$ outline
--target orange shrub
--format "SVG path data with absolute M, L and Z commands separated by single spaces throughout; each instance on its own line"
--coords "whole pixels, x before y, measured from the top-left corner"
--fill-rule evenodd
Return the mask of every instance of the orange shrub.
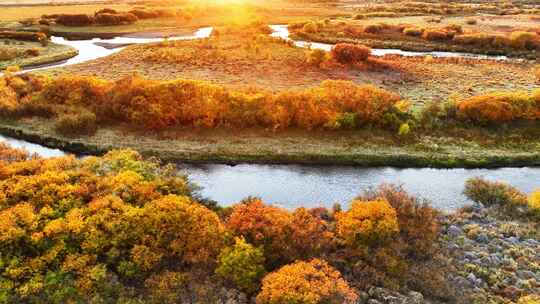
M 156 130 L 160 130 L 174 126 L 221 127 L 259 127 L 277 129 L 296 127 L 304 129 L 327 128 L 332 129 L 341 127 L 338 120 L 345 115 L 352 115 L 357 126 L 369 124 L 385 127 L 389 126 L 384 116 L 397 111 L 396 106 L 400 100 L 399 95 L 368 85 L 357 85 L 352 82 L 328 80 L 323 82 L 321 86 L 300 91 L 285 91 L 278 93 L 263 91 L 238 91 L 201 81 L 187 80 L 158 81 L 132 76 L 111 82 L 89 77 L 74 76 L 48 80 L 45 87 L 29 105 L 29 109 L 39 107 L 48 108 L 57 113 L 61 113 L 67 107 L 77 109 L 82 107 L 95 113 L 98 121 L 124 122 Z
M 318 67 L 320 67 L 322 63 L 326 62 L 327 56 L 327 52 L 323 50 L 319 49 L 314 49 L 306 52 L 306 62 L 311 65 Z
M 450 38 L 448 33 L 442 30 L 434 29 L 427 29 L 422 33 L 422 38 L 431 41 L 444 41 L 449 39 Z
M 346 212 L 336 214 L 337 221 L 336 226 L 336 233 L 344 242 L 349 248 L 358 248 L 364 246 L 378 246 L 385 243 L 394 237 L 399 233 L 399 226 L 396 211 L 385 199 L 370 201 L 352 201 L 350 210 Z
M 423 35 L 424 29 L 416 27 L 406 27 L 408 28 L 404 28 L 403 33 L 404 34 L 408 36 L 412 36 L 419 37 Z
M 303 32 L 313 34 L 313 33 L 317 33 L 319 31 L 319 27 L 317 23 L 313 22 L 309 22 L 305 24 L 304 25 L 302 29 Z
M 322 260 L 315 259 L 308 262 L 299 261 L 293 264 L 282 267 L 281 269 L 268 275 L 263 279 L 262 288 L 256 299 L 256 304 L 284 304 L 288 303 L 303 304 L 349 304 L 356 303 L 358 296 L 348 285 L 346 281 L 342 279 L 341 274 Z
M 383 25 L 379 24 L 372 24 L 364 26 L 363 31 L 366 33 L 376 34 L 382 32 L 383 28 Z
M 480 33 L 478 34 L 470 34 L 460 35 L 454 36 L 453 41 L 454 43 L 462 45 L 470 45 L 485 46 L 489 46 L 493 44 L 494 40 L 494 36 L 486 34 Z
M 535 76 L 537 81 L 540 82 L 540 65 L 536 65 L 534 68 L 533 72 Z
M 248 242 L 257 246 L 263 246 L 270 266 L 274 266 L 280 263 L 292 261 L 296 259 L 316 256 L 322 252 L 330 246 L 332 235 L 326 222 L 303 208 L 295 210 L 292 214 L 286 210 L 272 206 L 266 205 L 257 198 L 234 206 L 231 214 L 226 223 L 227 227 L 236 235 L 245 237 Z
M 279 259 L 281 254 L 279 251 L 286 245 L 286 234 L 287 226 L 291 220 L 291 216 L 286 210 L 265 204 L 260 199 L 252 199 L 234 206 L 232 212 L 225 225 L 235 234 L 244 237 L 248 243 L 258 246 L 263 246 L 266 254 L 272 255 L 276 254 L 279 256 L 270 256 L 271 259 Z
M 479 123 L 490 123 L 509 122 L 521 119 L 535 120 L 540 118 L 540 100 L 537 93 L 530 94 L 526 92 L 497 92 L 484 95 L 475 96 L 457 103 L 458 116 L 462 119 L 470 120 Z
M 366 61 L 371 54 L 371 50 L 368 46 L 354 44 L 344 43 L 337 43 L 332 49 L 331 54 L 334 59 L 339 62 L 345 64 L 352 64 L 357 63 L 362 61 Z
M 437 248 L 436 244 L 440 231 L 440 226 L 437 219 L 438 213 L 434 208 L 430 207 L 428 203 L 408 194 L 403 188 L 391 185 L 381 185 L 378 189 L 366 192 L 357 199 L 364 201 L 371 201 L 380 198 L 384 199 L 395 209 L 400 229 L 400 238 L 404 247 L 403 251 L 410 257 L 415 259 L 420 257 L 425 258 L 431 257 Z
M 29 158 L 29 154 L 25 150 L 12 148 L 8 145 L 5 143 L 0 143 L 0 163 L 4 162 L 7 163 L 18 162 L 26 160 Z
M 511 44 L 514 48 L 523 49 L 539 49 L 540 47 L 540 35 L 537 34 L 533 32 L 529 32 L 517 31 L 516 32 L 512 32 L 510 35 L 510 40 Z

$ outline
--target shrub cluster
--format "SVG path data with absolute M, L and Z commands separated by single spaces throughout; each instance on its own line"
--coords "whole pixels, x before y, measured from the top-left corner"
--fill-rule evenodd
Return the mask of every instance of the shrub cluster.
M 95 17 L 84 14 L 60 14 L 55 18 L 55 22 L 62 25 L 67 26 L 71 26 L 76 27 L 93 25 L 95 21 Z
M 540 189 L 535 191 L 530 195 L 530 196 L 528 200 L 528 207 L 532 215 L 538 219 L 540 219 Z
M 130 286 L 148 286 L 137 294 L 150 294 L 162 291 L 152 290 L 153 282 L 168 280 L 171 274 L 189 271 L 193 267 L 211 267 L 224 243 L 224 227 L 216 213 L 192 200 L 191 185 L 171 167 L 164 167 L 155 162 L 142 160 L 138 154 L 132 151 L 111 152 L 102 158 L 92 157 L 81 160 L 71 157 L 48 159 L 22 157 L 19 153 L 4 148 L 0 150 L 0 246 L 1 250 L 0 277 L 3 287 L 0 291 L 1 298 L 8 303 L 23 302 L 85 302 L 90 299 L 102 301 L 129 295 Z
M 250 243 L 264 248 L 268 268 L 274 268 L 278 265 L 299 259 L 317 256 L 330 246 L 330 241 L 333 235 L 329 230 L 328 223 L 321 218 L 305 209 L 300 208 L 291 213 L 286 210 L 272 206 L 266 205 L 258 199 L 251 199 L 233 207 L 232 212 L 225 225 L 235 234 L 243 237 Z
M 240 289 L 248 293 L 253 293 L 259 289 L 259 284 L 266 271 L 264 267 L 264 253 L 262 248 L 256 248 L 252 245 L 248 243 L 242 238 L 235 238 L 235 244 L 224 249 L 220 254 L 218 260 L 218 266 L 216 269 L 216 273 L 224 278 L 233 282 Z
M 517 120 L 536 120 L 540 119 L 540 91 L 535 91 L 531 93 L 523 92 L 497 92 L 484 95 L 475 96 L 461 101 L 457 103 L 457 113 L 459 118 L 482 124 L 491 123 L 500 123 L 509 122 Z
M 355 126 L 372 125 L 383 127 L 394 128 L 395 119 L 388 119 L 405 114 L 397 108 L 401 98 L 397 95 L 370 85 L 357 85 L 351 82 L 327 80 L 317 87 L 300 91 L 286 91 L 274 93 L 264 91 L 252 92 L 238 91 L 201 81 L 185 80 L 162 81 L 148 80 L 135 76 L 127 77 L 114 82 L 90 77 L 65 76 L 53 79 L 40 79 L 44 86 L 38 93 L 31 89 L 32 100 L 14 100 L 9 86 L 5 91 L 10 96 L 9 103 L 15 110 L 28 113 L 30 109 L 40 108 L 47 115 L 57 115 L 68 109 L 83 108 L 95 114 L 99 122 L 109 122 L 118 121 L 157 130 L 175 126 L 216 127 L 259 127 L 276 129 L 297 128 L 308 129 L 327 128 L 332 129 L 341 127 L 340 120 L 346 115 L 351 115 Z M 25 81 L 16 77 L 12 78 L 21 80 L 23 87 Z
M 60 25 L 78 27 L 96 25 L 94 24 L 109 26 L 132 24 L 136 22 L 140 19 L 167 18 L 177 16 L 177 12 L 161 9 L 152 10 L 144 9 L 137 9 L 126 12 L 119 12 L 113 9 L 105 8 L 97 11 L 94 15 L 78 14 L 65 14 L 43 15 L 40 21 L 45 24 L 50 24 L 52 20 Z
M 130 24 L 134 23 L 138 21 L 138 17 L 135 15 L 131 13 L 99 13 L 95 15 L 95 22 L 100 25 L 105 25 L 109 26 L 118 25 L 123 25 Z
M 85 109 L 81 109 L 78 113 L 64 113 L 59 115 L 55 125 L 56 130 L 60 133 L 68 135 L 93 134 L 97 129 L 97 125 L 96 123 L 97 119 L 95 114 Z
M 465 33 L 461 25 L 455 24 L 440 26 L 421 27 L 413 24 L 403 24 L 395 25 L 383 23 L 375 23 L 358 26 L 344 22 L 331 23 L 321 27 L 318 23 L 308 22 L 303 27 L 291 26 L 290 30 L 296 33 L 309 37 L 313 35 L 330 38 L 347 36 L 346 37 L 357 39 L 365 38 L 368 39 L 396 39 L 397 35 L 402 35 L 412 37 L 417 37 L 424 40 L 464 46 L 473 46 L 477 48 L 484 49 L 501 51 L 512 50 L 524 51 L 525 50 L 536 50 L 540 49 L 540 34 L 533 31 L 515 31 L 508 34 L 491 33 L 471 31 Z
M 154 160 L 144 160 L 135 151 L 112 151 L 104 156 L 81 159 L 70 157 L 43 159 L 0 145 L 0 278 L 2 286 L 0 297 L 8 303 L 25 302 L 118 302 L 178 303 L 191 298 L 201 287 L 187 287 L 209 278 L 220 279 L 256 297 L 257 303 L 354 303 L 358 295 L 341 276 L 340 271 L 351 273 L 357 271 L 358 264 L 365 266 L 367 281 L 360 283 L 354 281 L 354 286 L 380 284 L 377 277 L 396 276 L 406 281 L 407 270 L 387 272 L 404 259 L 407 265 L 415 265 L 419 261 L 408 256 L 408 247 L 401 245 L 414 237 L 421 238 L 432 233 L 426 221 L 436 221 L 431 217 L 420 218 L 422 207 L 398 188 L 387 187 L 364 195 L 379 197 L 369 202 L 355 202 L 349 211 L 334 213 L 322 208 L 308 210 L 303 208 L 291 211 L 267 205 L 256 199 L 251 199 L 236 205 L 230 210 L 210 209 L 194 199 L 191 184 L 171 166 L 162 166 Z M 411 229 L 399 226 L 406 221 L 411 224 Z M 364 256 L 365 249 L 372 253 Z
M 501 182 L 492 182 L 480 177 L 469 179 L 466 183 L 464 193 L 469 199 L 483 204 L 487 206 L 498 205 L 519 206 L 523 206 L 527 205 L 527 197 L 516 188 Z
M 300 261 L 290 265 L 287 265 L 265 277 L 262 283 L 262 289 L 257 297 L 256 304 L 298 303 L 306 303 L 351 304 L 356 302 L 358 298 L 357 294 L 348 286 L 347 282 L 342 279 L 341 274 L 325 262 L 317 259 L 314 259 L 309 262 Z
M 350 247 L 355 248 L 369 246 L 382 245 L 391 240 L 395 235 L 399 233 L 399 227 L 395 209 L 385 200 L 378 200 L 376 201 L 352 201 L 350 211 L 336 214 L 337 223 L 336 231 L 338 236 Z
M 371 49 L 363 45 L 352 44 L 346 43 L 337 43 L 332 49 L 331 54 L 334 59 L 339 62 L 345 64 L 354 64 L 359 62 L 366 61 L 371 54 Z
M 0 31 L 0 39 L 11 39 L 29 41 L 33 41 L 40 42 L 48 39 L 46 35 L 44 33 L 40 32 L 15 31 Z
M 468 180 L 466 183 L 464 193 L 468 198 L 475 202 L 480 203 L 486 206 L 493 206 L 500 207 L 511 216 L 516 214 L 529 216 L 533 219 L 540 220 L 540 190 L 533 191 L 529 197 L 518 189 L 508 184 L 501 182 L 492 182 L 480 177 L 476 177 Z

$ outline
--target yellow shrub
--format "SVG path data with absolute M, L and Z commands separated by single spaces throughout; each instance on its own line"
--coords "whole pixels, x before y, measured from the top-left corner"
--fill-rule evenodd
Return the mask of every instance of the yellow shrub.
M 528 206 L 531 213 L 539 218 L 540 218 L 540 189 L 537 190 L 531 194 L 528 200 Z
M 372 201 L 353 201 L 350 210 L 346 212 L 336 214 L 337 222 L 336 231 L 338 236 L 349 246 L 353 248 L 357 248 L 361 246 L 374 246 L 383 244 L 394 236 L 399 233 L 399 228 L 396 210 L 386 200 L 380 199 Z
M 256 304 L 287 304 L 291 303 L 300 304 L 346 304 L 355 303 L 358 298 L 357 294 L 350 288 L 339 272 L 322 260 L 316 259 L 309 262 L 300 261 L 293 264 L 287 265 L 276 271 L 268 275 L 263 279 L 262 288 L 256 299 Z
M 308 50 L 306 53 L 306 62 L 311 65 L 319 67 L 324 62 L 325 62 L 328 56 L 326 51 L 319 49 L 314 49 L 312 50 Z
M 514 48 L 525 49 L 536 49 L 540 47 L 540 36 L 537 34 L 533 32 L 515 31 L 517 32 L 512 32 L 510 35 L 510 39 L 511 43 Z
M 407 35 L 408 36 L 413 36 L 418 37 L 422 36 L 424 29 L 416 27 L 408 27 L 403 30 L 403 34 Z
M 518 304 L 540 304 L 540 295 L 530 295 L 528 296 L 520 297 L 517 303 Z
M 424 31 L 422 35 L 422 38 L 430 41 L 442 41 L 446 40 L 450 38 L 447 32 L 441 30 L 435 29 L 428 29 Z
M 304 32 L 314 34 L 312 33 L 317 33 L 319 31 L 319 27 L 317 23 L 313 22 L 309 22 L 305 24 L 302 29 Z
M 534 120 L 540 118 L 540 103 L 536 97 L 536 93 L 530 94 L 526 92 L 497 92 L 488 94 L 476 96 L 460 101 L 457 105 L 458 117 L 469 120 L 481 123 L 491 123 L 508 122 L 520 119 L 527 119 Z

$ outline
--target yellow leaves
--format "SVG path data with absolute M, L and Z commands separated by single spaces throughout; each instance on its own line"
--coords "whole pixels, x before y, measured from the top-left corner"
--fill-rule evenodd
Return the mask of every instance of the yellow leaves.
M 409 111 L 411 103 L 409 100 L 401 100 L 397 102 L 396 102 L 394 106 L 397 110 L 403 113 L 405 113 Z
M 153 250 L 164 250 L 170 255 L 174 256 L 182 261 L 189 263 L 206 263 L 212 258 L 216 256 L 223 245 L 223 239 L 225 230 L 220 220 L 216 214 L 201 205 L 193 202 L 187 197 L 183 197 L 170 195 L 149 203 L 144 207 L 141 225 L 150 228 L 146 231 L 147 235 L 147 244 L 150 248 L 155 247 Z M 159 231 L 152 227 L 160 227 Z
M 142 270 L 146 272 L 151 271 L 154 267 L 154 266 L 160 262 L 164 255 L 163 254 L 148 247 L 143 245 L 135 245 L 131 251 L 131 258 L 134 263 Z
M 56 219 L 51 221 L 44 227 L 43 232 L 47 237 L 52 237 L 63 232 L 65 228 L 64 220 L 62 219 Z
M 353 248 L 364 245 L 375 245 L 384 243 L 399 232 L 399 228 L 396 211 L 387 201 L 383 199 L 372 201 L 352 201 L 350 210 L 346 212 L 337 214 L 337 224 L 336 231 L 339 237 L 343 239 L 345 243 Z
M 280 269 L 268 275 L 263 279 L 262 288 L 256 299 L 257 304 L 295 303 L 304 304 L 324 304 L 322 303 L 335 304 L 354 303 L 358 298 L 357 294 L 349 287 L 346 281 L 341 278 L 341 274 L 323 260 L 314 259 L 309 262 L 298 261 L 296 263 L 284 266 Z
M 528 207 L 532 214 L 536 216 L 540 219 L 540 188 L 532 193 L 531 194 L 528 199 Z
M 21 203 L 0 212 L 0 242 L 5 242 L 12 241 L 18 238 L 25 237 L 28 232 L 33 229 L 36 223 L 36 214 L 35 214 L 32 206 L 28 203 Z

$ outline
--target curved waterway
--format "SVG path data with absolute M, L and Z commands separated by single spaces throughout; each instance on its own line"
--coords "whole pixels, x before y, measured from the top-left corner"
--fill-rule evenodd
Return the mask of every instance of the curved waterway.
M 81 63 L 111 55 L 120 51 L 128 45 L 137 44 L 154 43 L 163 41 L 165 38 L 145 38 L 123 37 L 117 37 L 110 39 L 95 38 L 90 40 L 68 40 L 62 37 L 51 36 L 51 42 L 58 44 L 67 45 L 77 49 L 79 54 L 67 60 L 36 67 L 32 67 L 24 70 L 25 72 L 45 69 L 55 67 L 59 67 Z M 206 27 L 198 30 L 193 35 L 183 36 L 176 36 L 168 37 L 168 40 L 172 41 L 179 40 L 191 40 L 207 38 L 210 36 L 213 30 L 212 27 Z
M 493 180 L 505 181 L 528 193 L 540 186 L 540 168 L 461 169 L 442 169 L 420 168 L 400 169 L 388 167 L 372 168 L 364 168 L 345 166 L 311 166 L 246 164 L 233 166 L 214 164 L 201 165 L 179 164 L 179 168 L 186 173 L 192 181 L 202 187 L 201 196 L 214 200 L 225 206 L 235 203 L 249 196 L 257 196 L 268 202 L 288 208 L 325 206 L 330 208 L 336 201 L 345 206 L 361 192 L 384 183 L 400 184 L 409 192 L 429 200 L 433 206 L 445 210 L 453 210 L 470 203 L 462 194 L 465 181 L 471 177 L 480 176 Z M 27 69 L 27 71 L 70 65 L 84 62 L 107 56 L 119 51 L 127 45 L 134 44 L 160 42 L 164 38 L 141 38 L 119 37 L 111 39 L 76 40 L 70 41 L 60 37 L 51 37 L 54 43 L 69 45 L 77 49 L 80 54 L 68 60 L 44 66 Z M 492 59 L 505 60 L 506 56 L 493 56 L 446 52 L 412 52 L 395 49 L 373 49 L 373 55 L 380 56 L 395 54 L 406 56 L 462 57 L 481 59 Z M 21 148 L 44 157 L 56 157 L 66 154 L 62 151 L 0 135 L 0 142 L 6 142 L 14 147 Z M 187 40 L 207 38 L 212 34 L 212 27 L 202 28 L 190 36 L 169 37 L 169 40 Z M 272 36 L 290 40 L 287 25 L 272 25 L 273 32 Z M 330 44 L 294 41 L 296 46 L 322 49 L 328 51 L 334 46 Z
M 372 55 L 377 56 L 383 56 L 392 54 L 404 56 L 408 57 L 419 56 L 446 57 L 456 57 L 476 59 L 508 60 L 508 56 L 503 56 L 485 55 L 469 53 L 453 52 L 442 52 L 440 51 L 424 52 L 406 51 L 398 49 L 382 49 L 372 48 Z M 271 36 L 293 41 L 296 46 L 304 48 L 319 49 L 329 51 L 333 48 L 334 44 L 330 44 L 295 40 L 290 39 L 290 33 L 287 25 L 269 25 L 273 31 Z
M 125 37 L 118 37 L 110 39 L 105 39 L 97 38 L 89 40 L 68 40 L 62 37 L 53 36 L 50 40 L 54 43 L 66 45 L 70 46 L 78 50 L 79 54 L 74 57 L 67 60 L 36 67 L 28 67 L 24 72 L 33 71 L 55 67 L 59 67 L 76 64 L 104 57 L 118 52 L 128 45 L 135 44 L 153 43 L 163 41 L 163 38 L 147 38 Z M 445 57 L 458 57 L 478 59 L 485 59 L 504 60 L 509 59 L 505 56 L 496 56 L 454 52 L 421 52 L 405 51 L 398 49 L 375 49 L 371 50 L 374 56 L 382 56 L 392 54 L 407 56 L 422 56 Z M 213 27 L 205 27 L 196 31 L 193 35 L 183 36 L 174 36 L 167 38 L 170 40 L 191 40 L 208 38 L 213 31 Z M 293 40 L 295 45 L 303 48 L 322 49 L 326 51 L 330 51 L 334 45 L 330 44 Z M 273 31 L 271 37 L 278 37 L 287 40 L 291 40 L 287 25 L 269 25 Z
M 336 201 L 346 207 L 351 200 L 363 191 L 377 186 L 383 183 L 400 184 L 409 192 L 429 200 L 434 207 L 445 210 L 453 210 L 470 203 L 462 194 L 465 181 L 471 177 L 482 176 L 491 180 L 508 182 L 528 194 L 540 186 L 540 168 L 462 169 L 445 169 L 417 168 L 401 169 L 388 167 L 368 168 L 345 166 L 266 165 L 254 164 L 245 164 L 233 166 L 217 164 L 196 165 L 179 163 L 178 167 L 189 176 L 190 180 L 202 187 L 200 194 L 204 197 L 214 200 L 225 206 L 236 203 L 249 196 L 259 196 L 266 202 L 292 209 L 298 207 L 331 207 Z M 32 153 L 36 153 L 44 157 L 54 157 L 65 155 L 62 151 L 6 137 L 0 135 L 0 142 L 6 142 L 14 147 L 23 148 Z

